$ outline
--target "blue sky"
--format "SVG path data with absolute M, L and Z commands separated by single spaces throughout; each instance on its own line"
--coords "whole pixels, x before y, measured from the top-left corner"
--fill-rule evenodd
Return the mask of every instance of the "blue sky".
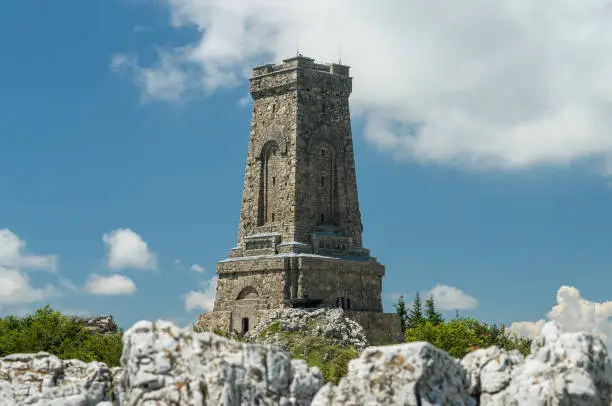
M 334 62 L 342 45 L 342 58 L 354 74 L 353 132 L 365 244 L 386 267 L 384 308 L 389 312 L 397 295 L 433 291 L 443 296 L 449 317 L 457 307 L 462 314 L 497 323 L 530 322 L 516 325 L 519 331 L 534 332 L 538 320 L 554 318 L 570 329 L 586 329 L 609 335 L 612 252 L 609 248 L 612 200 L 607 163 L 611 152 L 610 125 L 601 108 L 608 99 L 601 86 L 583 82 L 574 63 L 577 40 L 563 42 L 564 24 L 549 31 L 561 51 L 545 61 L 550 70 L 531 67 L 522 51 L 501 55 L 517 69 L 494 67 L 498 52 L 480 36 L 449 23 L 447 32 L 432 32 L 441 21 L 428 9 L 419 10 L 421 49 L 413 38 L 393 47 L 388 27 L 411 30 L 393 19 L 406 11 L 400 2 L 378 10 L 363 2 L 348 16 L 342 32 L 327 32 L 338 44 L 322 39 L 320 23 L 334 31 L 329 19 L 345 11 L 314 2 L 300 13 L 262 3 L 256 7 L 233 1 L 231 8 L 214 2 L 109 0 L 101 3 L 68 0 L 58 3 L 25 0 L 5 3 L 0 19 L 0 175 L 0 295 L 0 315 L 27 313 L 49 302 L 58 311 L 112 315 L 124 329 L 140 319 L 170 319 L 181 325 L 190 324 L 210 301 L 210 283 L 216 264 L 235 245 L 251 112 L 245 72 L 256 63 L 276 62 L 295 53 L 296 36 L 304 53 L 324 62 Z M 537 36 L 535 18 L 478 9 L 473 24 L 505 44 Z M 583 58 L 608 72 L 609 56 L 600 59 L 584 51 Z M 362 26 L 373 31 L 365 38 L 350 31 Z M 426 128 L 417 135 L 406 130 L 417 123 Z M 602 48 L 608 45 L 599 31 L 592 34 Z M 552 72 L 568 72 L 563 78 L 549 79 Z M 579 82 L 585 85 L 570 95 L 567 90 Z M 497 28 L 487 22 L 497 19 L 506 22 Z M 603 27 L 608 20 L 592 20 L 595 27 Z M 479 65 L 472 65 L 474 50 L 478 50 Z M 307 19 L 319 12 L 325 19 Z M 454 69 L 442 72 L 440 62 Z M 106 280 L 106 289 L 95 283 Z

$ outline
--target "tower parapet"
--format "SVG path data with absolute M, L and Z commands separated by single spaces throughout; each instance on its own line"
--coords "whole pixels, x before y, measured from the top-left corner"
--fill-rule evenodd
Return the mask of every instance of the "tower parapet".
M 267 64 L 258 66 L 253 68 L 253 77 L 261 76 L 285 70 L 299 68 L 319 71 L 348 77 L 350 66 L 333 63 L 328 64 L 315 62 L 315 59 L 298 55 L 296 57 L 285 59 L 279 64 Z

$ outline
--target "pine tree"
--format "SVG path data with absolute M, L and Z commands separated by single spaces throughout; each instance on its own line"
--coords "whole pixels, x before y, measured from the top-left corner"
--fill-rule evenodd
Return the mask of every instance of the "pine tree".
M 408 313 L 404 299 L 402 294 L 398 299 L 397 303 L 393 305 L 400 319 L 401 325 L 401 331 L 404 333 L 407 327 L 407 321 Z
M 413 300 L 412 307 L 407 317 L 407 328 L 415 328 L 421 324 L 425 321 L 423 314 L 422 304 L 420 299 L 419 292 L 417 291 L 415 299 Z
M 427 300 L 426 299 L 425 306 L 426 310 L 425 311 L 426 316 L 426 320 L 430 322 L 434 325 L 438 325 L 444 322 L 444 320 L 441 313 L 437 312 L 435 307 L 434 298 L 431 294 Z

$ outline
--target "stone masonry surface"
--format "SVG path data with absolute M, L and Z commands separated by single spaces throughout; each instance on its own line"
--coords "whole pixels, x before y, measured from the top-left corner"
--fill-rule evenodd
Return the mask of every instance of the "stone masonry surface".
M 323 306 L 344 308 L 353 312 L 356 319 L 372 321 L 373 316 L 357 316 L 355 312 L 382 314 L 382 279 L 386 270 L 362 245 L 362 225 L 358 199 L 349 105 L 352 83 L 348 65 L 316 63 L 313 59 L 299 55 L 277 64 L 254 67 L 250 85 L 253 107 L 245 171 L 237 245 L 230 250 L 229 257 L 217 264 L 218 283 L 213 311 L 200 317 L 198 324 L 244 333 L 256 325 L 265 311 L 289 307 L 305 299 L 319 301 Z M 389 324 L 393 317 L 381 316 Z
M 494 347 L 475 351 L 458 360 L 427 343 L 413 343 L 367 348 L 349 364 L 348 375 L 336 386 L 323 383 L 319 369 L 308 367 L 303 361 L 290 359 L 280 348 L 272 345 L 244 344 L 207 333 L 196 333 L 164 321 L 150 322 L 140 321 L 125 332 L 121 368 L 108 368 L 104 363 L 61 360 L 47 353 L 9 355 L 0 359 L 0 405 L 67 406 L 221 405 L 225 406 L 254 405 L 373 406 L 377 405 L 402 406 L 445 406 L 449 405 L 486 406 L 612 406 L 612 367 L 604 344 L 597 336 L 585 333 L 562 333 L 557 323 L 549 321 L 533 341 L 530 355 L 524 358 L 516 351 L 507 351 Z

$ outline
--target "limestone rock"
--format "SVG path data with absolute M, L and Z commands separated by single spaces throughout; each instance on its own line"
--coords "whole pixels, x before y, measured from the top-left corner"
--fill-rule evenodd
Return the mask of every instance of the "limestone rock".
M 80 322 L 90 333 L 103 334 L 114 334 L 118 332 L 118 326 L 114 321 L 112 315 L 102 315 L 104 316 L 81 317 L 74 317 L 74 319 Z
M 484 349 L 479 349 L 468 354 L 461 360 L 461 364 L 469 372 L 469 394 L 475 397 L 480 397 L 481 402 L 485 399 L 502 391 L 508 388 L 514 373 L 519 365 L 524 362 L 524 358 L 517 350 L 507 351 L 494 346 Z
M 562 333 L 559 325 L 555 322 L 549 322 L 543 327 L 539 336 L 532 342 L 531 353 L 522 363 L 518 363 L 518 357 L 512 355 L 496 360 L 496 366 L 487 369 L 489 363 L 480 369 L 480 381 L 482 385 L 480 399 L 480 406 L 507 405 L 587 406 L 612 405 L 612 368 L 606 348 L 601 339 L 592 334 L 582 333 Z M 485 382 L 494 383 L 504 369 L 511 370 L 509 384 L 484 385 Z
M 465 356 L 460 362 L 427 343 L 414 343 L 382 347 L 371 347 L 365 350 L 358 359 L 351 361 L 348 374 L 337 386 L 326 384 L 311 403 L 316 406 L 343 404 L 348 405 L 450 405 L 513 406 L 533 405 L 550 406 L 612 406 L 612 367 L 604 344 L 597 336 L 584 333 L 562 333 L 558 324 L 552 322 L 545 325 L 539 336 L 534 339 L 530 355 L 526 359 L 517 351 L 507 351 L 494 347 L 478 350 Z
M 245 405 L 280 406 L 383 405 L 550 406 L 612 406 L 612 366 L 603 342 L 594 335 L 583 333 L 562 333 L 557 323 L 547 323 L 532 344 L 532 353 L 524 359 L 517 351 L 507 351 L 494 347 L 478 350 L 459 360 L 425 342 L 366 348 L 357 359 L 350 361 L 348 375 L 336 386 L 329 384 L 324 386 L 318 369 L 309 367 L 301 360 L 292 360 L 277 346 L 239 343 L 210 333 L 198 333 L 161 321 L 154 323 L 141 321 L 124 333 L 124 349 L 120 368 L 108 368 L 104 363 L 61 360 L 47 353 L 9 355 L 0 359 L 0 405 L 69 406 L 203 405 Z M 304 316 L 296 316 L 288 328 L 302 325 Z M 337 330 L 320 328 L 334 335 Z
M 56 357 L 45 352 L 40 352 L 35 354 L 13 354 L 0 359 L 0 404 L 4 406 L 23 405 L 33 405 L 44 406 L 77 405 L 81 406 L 98 405 L 101 401 L 109 400 L 109 396 L 112 385 L 112 371 L 104 363 L 98 362 L 85 363 L 78 360 L 60 360 Z
M 362 351 L 367 345 L 367 340 L 362 326 L 358 323 L 345 317 L 342 308 L 324 308 L 312 309 L 286 308 L 268 312 L 254 329 L 247 333 L 246 338 L 249 342 L 281 345 L 286 350 L 286 344 L 279 335 L 269 329 L 272 324 L 277 323 L 281 332 L 300 332 L 304 334 L 326 338 L 340 345 L 351 345 Z
M 347 376 L 341 380 L 337 387 L 327 383 L 313 400 L 312 406 L 357 405 L 371 406 L 380 405 L 416 406 L 427 405 L 442 405 L 471 406 L 477 404 L 467 391 L 469 385 L 466 371 L 459 362 L 443 351 L 428 343 L 415 343 L 367 348 L 360 357 L 350 362 Z
M 124 347 L 121 360 L 122 368 L 109 368 L 103 363 L 69 360 L 63 361 L 47 353 L 11 355 L 0 359 L 0 404 L 8 406 L 26 404 L 40 406 L 59 405 L 111 405 L 113 400 L 122 406 L 151 404 L 166 405 L 221 405 L 228 406 L 248 404 L 293 406 L 308 405 L 324 383 L 318 368 L 310 368 L 302 361 L 292 360 L 277 346 L 244 344 L 208 333 L 195 333 L 188 328 L 183 330 L 168 322 L 160 321 L 154 323 L 142 321 L 137 323 L 123 335 Z
M 195 333 L 187 329 L 181 330 L 169 322 L 159 321 L 155 323 L 142 321 L 137 323 L 125 333 L 123 354 L 121 359 L 122 369 L 118 381 L 118 392 L 121 405 L 142 405 L 152 401 L 161 404 L 199 405 L 206 404 L 231 406 L 249 404 L 272 405 L 307 405 L 322 385 L 322 378 L 317 368 L 309 369 L 300 361 L 291 361 L 287 354 L 275 346 L 249 345 L 226 339 L 207 332 Z

